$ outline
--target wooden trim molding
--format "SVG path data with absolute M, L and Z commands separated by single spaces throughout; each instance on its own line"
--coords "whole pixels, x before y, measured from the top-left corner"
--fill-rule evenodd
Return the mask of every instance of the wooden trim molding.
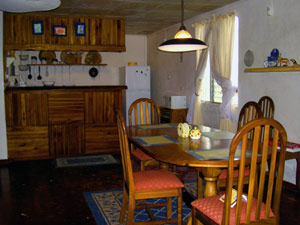
M 7 159 L 0 159 L 0 166 L 9 164 L 9 160 Z

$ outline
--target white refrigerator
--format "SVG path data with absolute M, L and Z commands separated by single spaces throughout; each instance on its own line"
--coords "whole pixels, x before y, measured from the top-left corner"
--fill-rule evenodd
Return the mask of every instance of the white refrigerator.
M 151 98 L 151 92 L 150 88 L 151 82 L 150 66 L 128 66 L 124 67 L 120 67 L 120 81 L 121 85 L 126 85 L 128 89 L 125 92 L 123 96 L 123 115 L 127 126 L 128 124 L 128 111 L 130 106 L 136 99 L 141 98 Z

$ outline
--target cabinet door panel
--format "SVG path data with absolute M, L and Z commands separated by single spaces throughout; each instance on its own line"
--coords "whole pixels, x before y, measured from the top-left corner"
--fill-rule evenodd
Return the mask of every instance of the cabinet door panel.
M 83 121 L 84 119 L 84 105 L 83 92 L 79 91 L 56 91 L 54 92 L 50 92 L 48 95 L 49 120 L 49 123 L 54 124 L 55 124 L 74 121 Z
M 50 146 L 50 155 L 53 156 L 66 156 L 79 155 L 84 153 L 84 127 L 83 123 L 71 123 L 67 124 L 52 124 L 49 126 L 49 130 L 50 136 L 49 134 Z
M 94 91 L 92 92 L 86 92 L 85 95 L 85 123 L 88 124 L 104 125 L 105 124 L 116 124 L 116 118 L 114 114 L 114 108 L 121 108 L 121 100 L 122 96 L 120 91 Z
M 102 153 L 106 152 L 119 151 L 119 143 L 117 127 L 110 127 L 90 126 L 86 126 L 85 131 L 85 151 L 87 154 L 96 153 Z
M 48 113 L 47 98 L 47 94 L 38 90 L 37 92 L 25 93 L 10 93 L 5 95 L 6 101 L 6 120 L 7 126 L 44 126 L 48 124 Z
M 15 128 L 9 127 L 7 128 L 8 154 L 8 158 L 21 159 L 28 159 L 41 158 L 45 158 L 49 156 L 48 131 L 48 126 L 28 126 L 26 127 L 13 127 Z

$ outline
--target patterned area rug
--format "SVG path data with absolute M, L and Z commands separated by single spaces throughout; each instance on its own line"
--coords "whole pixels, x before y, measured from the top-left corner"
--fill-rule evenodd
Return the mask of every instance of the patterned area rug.
M 105 165 L 109 164 L 113 164 L 120 163 L 111 155 L 98 155 L 96 156 L 89 156 L 77 157 L 61 158 L 57 158 L 56 161 L 56 167 L 59 168 L 71 167 L 86 166 Z
M 88 192 L 83 193 L 86 201 L 87 202 L 98 225 L 115 225 L 119 224 L 119 215 L 121 207 L 123 192 L 122 190 L 112 190 L 108 191 Z M 149 220 L 148 214 L 147 214 L 146 210 L 142 209 L 143 210 L 135 210 L 135 221 L 145 221 Z M 151 209 L 152 212 L 156 219 L 164 219 L 166 215 L 165 206 L 160 208 L 155 208 Z M 196 196 L 196 182 L 185 182 L 185 187 L 192 195 Z M 191 209 L 189 208 L 183 202 L 183 225 L 191 212 Z M 174 218 L 176 217 L 177 202 L 176 198 L 172 199 L 173 217 Z M 151 199 L 146 201 L 146 203 L 155 203 L 165 201 L 162 199 Z M 126 216 L 125 220 L 124 224 L 126 224 Z

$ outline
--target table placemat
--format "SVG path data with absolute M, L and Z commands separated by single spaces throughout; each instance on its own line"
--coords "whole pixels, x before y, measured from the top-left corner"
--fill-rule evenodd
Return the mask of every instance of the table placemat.
M 191 150 L 187 151 L 187 152 L 195 157 L 195 158 L 203 160 L 216 159 L 228 159 L 229 157 L 229 148 L 220 148 L 218 149 L 211 149 L 195 150 Z M 235 155 L 235 159 L 240 159 L 241 150 L 239 147 L 236 151 Z M 251 151 L 247 150 L 246 155 L 246 157 L 251 157 Z
M 230 132 L 224 131 L 217 131 L 213 132 L 203 132 L 202 135 L 208 138 L 215 140 L 231 140 L 234 136 L 235 134 Z
M 180 143 L 181 142 L 166 135 L 159 135 L 157 136 L 147 136 L 133 137 L 136 141 L 145 146 L 157 145 L 161 145 L 174 144 Z
M 172 124 L 158 124 L 154 125 L 136 125 L 135 127 L 139 129 L 153 129 L 168 128 L 173 128 L 177 127 L 176 125 Z
M 203 133 L 216 132 L 221 132 L 221 130 L 220 130 L 206 126 L 200 125 L 201 126 L 197 126 L 199 130 Z

